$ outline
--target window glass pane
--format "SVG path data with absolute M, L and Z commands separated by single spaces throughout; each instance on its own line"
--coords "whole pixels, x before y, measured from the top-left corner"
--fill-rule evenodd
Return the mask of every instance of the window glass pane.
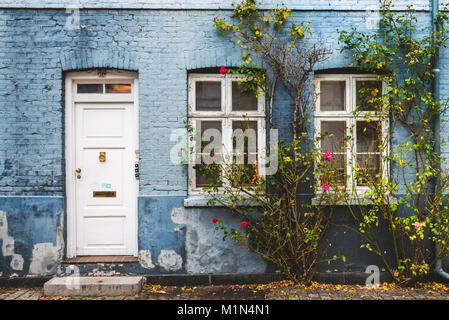
M 326 179 L 322 179 L 322 184 L 329 184 L 331 185 L 336 183 L 339 184 L 344 184 L 346 179 L 346 158 L 344 154 L 339 154 L 333 153 L 332 157 L 332 161 L 330 163 L 331 168 L 332 166 L 332 171 L 330 174 L 330 182 Z
M 131 84 L 106 84 L 106 93 L 131 93 Z
M 257 153 L 257 143 L 258 145 L 257 134 L 258 129 L 257 126 L 257 121 L 233 121 L 232 124 L 233 136 L 232 134 L 234 152 L 242 154 L 242 149 L 245 154 L 249 152 L 253 153 Z
M 221 168 L 219 164 L 204 164 L 201 160 L 201 164 L 195 165 L 194 167 L 195 171 L 196 185 L 197 188 L 209 187 L 213 186 L 218 187 L 222 186 L 221 177 Z
M 373 99 L 381 97 L 382 93 L 382 81 L 367 81 L 356 81 L 356 106 L 362 111 L 372 111 L 377 109 Z
M 322 139 L 321 142 L 321 146 L 322 152 L 344 152 L 344 142 L 346 135 L 346 121 L 321 121 L 321 135 Z
M 380 173 L 381 163 L 381 156 L 378 154 L 363 154 L 361 155 L 357 155 L 357 163 L 359 168 L 357 176 L 357 185 L 362 186 L 367 184 L 367 181 L 377 181 L 376 174 Z
M 196 111 L 221 111 L 221 82 L 215 81 L 197 81 L 195 86 L 196 102 Z
M 345 110 L 345 101 L 346 97 L 345 92 L 346 81 L 320 81 L 320 111 L 341 111 Z
M 232 110 L 235 111 L 257 111 L 257 99 L 255 95 L 253 93 L 249 92 L 242 92 L 241 88 L 237 81 L 233 81 L 232 84 Z
M 201 138 L 201 143 L 197 143 L 198 148 L 196 152 L 203 152 L 204 148 L 207 146 L 209 150 L 213 150 L 216 153 L 221 153 L 222 141 L 222 121 L 211 121 L 197 120 L 196 124 L 197 130 L 198 135 L 199 133 L 198 139 Z
M 381 137 L 381 127 L 380 122 L 376 121 L 369 121 L 371 122 L 363 121 L 357 121 L 357 153 L 366 153 L 379 152 L 380 150 L 379 146 L 380 142 L 379 137 Z
M 212 121 L 196 120 L 196 126 L 198 135 L 197 138 L 202 140 L 197 141 L 196 157 L 195 155 L 197 165 L 194 166 L 196 179 L 196 188 L 215 186 L 221 186 L 220 175 L 221 170 L 220 165 L 221 160 L 222 136 L 222 121 Z
M 94 93 L 103 93 L 103 84 L 77 84 L 77 93 L 83 94 Z
M 242 186 L 249 186 L 257 184 L 260 178 L 257 171 L 257 164 L 248 164 L 246 161 L 245 164 L 234 164 L 232 168 L 233 184 L 235 187 Z

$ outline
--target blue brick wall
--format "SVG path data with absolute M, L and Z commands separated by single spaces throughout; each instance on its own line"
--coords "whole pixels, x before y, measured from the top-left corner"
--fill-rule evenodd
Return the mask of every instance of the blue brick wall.
M 449 97 L 449 48 L 442 48 L 440 52 L 440 56 L 438 68 L 439 70 L 439 87 L 438 87 L 441 100 L 447 100 Z M 441 142 L 440 148 L 441 154 L 445 160 L 444 166 L 446 173 L 449 169 L 449 143 L 448 136 L 447 132 L 449 131 L 449 113 L 447 110 L 441 117 L 441 121 L 440 128 L 441 134 L 440 138 L 442 143 Z
M 240 54 L 230 41 L 216 34 L 212 25 L 213 18 L 219 12 L 201 11 L 167 11 L 131 10 L 126 12 L 110 10 L 81 10 L 81 23 L 85 28 L 68 31 L 65 27 L 67 15 L 64 10 L 3 10 L 0 16 L 0 45 L 5 49 L 0 56 L 1 111 L 0 132 L 3 142 L 0 148 L 0 195 L 64 195 L 63 101 L 62 88 L 64 71 L 97 67 L 106 67 L 135 70 L 139 71 L 140 137 L 141 172 L 140 193 L 144 195 L 186 195 L 186 171 L 183 167 L 170 164 L 169 153 L 171 146 L 167 142 L 172 129 L 183 127 L 187 109 L 187 69 L 224 65 L 240 65 Z M 336 29 L 366 28 L 367 12 L 330 12 L 294 13 L 298 18 L 311 22 L 314 37 L 313 41 L 320 41 L 334 52 L 329 60 L 317 66 L 317 69 L 344 67 L 352 61 L 347 55 L 339 52 Z M 279 96 L 274 121 L 282 127 L 285 135 L 290 113 L 288 101 Z M 428 14 L 422 13 L 423 19 L 428 19 Z

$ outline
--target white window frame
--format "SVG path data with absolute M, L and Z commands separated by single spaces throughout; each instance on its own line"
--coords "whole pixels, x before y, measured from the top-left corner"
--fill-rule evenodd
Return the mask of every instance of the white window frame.
M 232 121 L 257 121 L 257 138 L 258 144 L 257 153 L 258 171 L 260 176 L 263 177 L 263 155 L 266 155 L 265 102 L 265 96 L 263 92 L 259 92 L 257 100 L 257 110 L 253 111 L 232 111 L 232 82 L 245 80 L 245 76 L 240 75 L 202 74 L 188 74 L 188 122 L 190 127 L 196 132 L 196 121 L 222 121 L 222 153 L 224 161 L 229 161 L 232 157 L 233 148 L 232 137 Z M 195 89 L 198 81 L 221 81 L 221 96 L 222 106 L 220 111 L 197 111 L 195 106 L 196 102 L 196 96 Z M 196 187 L 196 176 L 194 167 L 196 154 L 193 152 L 189 155 L 188 174 L 188 191 L 189 195 L 201 195 L 205 194 L 203 187 Z M 195 138 L 192 142 L 188 138 L 189 150 L 195 150 Z M 229 182 L 223 181 L 226 187 L 229 186 Z M 225 188 L 217 188 L 222 191 Z
M 359 111 L 356 117 L 354 113 L 356 106 L 356 81 L 379 81 L 378 76 L 370 74 L 321 74 L 315 76 L 315 91 L 316 97 L 314 119 L 315 136 L 318 137 L 321 133 L 321 121 L 346 121 L 346 135 L 352 137 L 351 142 L 345 145 L 346 161 L 346 174 L 348 178 L 346 182 L 346 187 L 348 191 L 361 195 L 369 191 L 369 187 L 355 185 L 355 177 L 354 179 L 351 163 L 356 164 L 357 121 L 366 121 L 366 116 L 369 115 L 369 119 L 374 122 L 378 121 L 381 123 L 382 137 L 383 142 L 388 135 L 389 129 L 389 122 L 388 115 L 376 114 L 376 111 Z M 320 111 L 320 85 L 321 81 L 346 81 L 346 98 L 344 111 Z M 386 147 L 381 154 L 381 162 L 382 178 L 389 178 L 389 164 L 385 157 L 390 153 L 390 145 L 389 141 Z M 382 94 L 386 93 L 386 82 L 382 80 Z M 317 196 L 323 192 L 320 187 L 315 190 Z M 320 141 L 317 141 L 317 148 L 321 147 Z

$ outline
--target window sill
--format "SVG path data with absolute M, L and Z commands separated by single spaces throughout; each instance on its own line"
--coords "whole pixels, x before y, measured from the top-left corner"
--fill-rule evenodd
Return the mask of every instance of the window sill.
M 216 201 L 215 202 L 214 206 L 212 206 L 208 205 L 208 202 L 211 198 L 206 195 L 191 195 L 184 199 L 184 207 L 207 207 L 212 208 L 216 207 L 221 208 L 225 208 L 228 207 Z M 247 200 L 243 199 L 239 201 L 238 200 L 238 205 L 243 206 L 247 203 L 248 203 Z M 222 196 L 225 197 L 227 196 Z
M 373 205 L 374 203 L 372 200 L 368 199 L 349 199 L 349 201 L 340 201 L 336 203 L 332 204 L 333 205 L 338 206 L 344 206 L 365 205 Z M 316 207 L 319 203 L 320 199 L 320 197 L 314 197 L 312 200 L 312 205 Z M 389 202 L 391 204 L 396 203 L 397 201 L 398 200 L 394 197 L 390 197 Z M 329 203 L 326 203 L 324 200 L 321 204 L 322 205 L 332 205 Z
M 207 197 L 202 195 L 196 195 L 194 196 L 188 196 L 188 198 L 184 199 L 184 207 L 210 207 L 208 204 L 208 202 L 210 198 Z M 224 207 L 222 204 L 218 203 L 216 203 L 215 206 L 218 207 Z

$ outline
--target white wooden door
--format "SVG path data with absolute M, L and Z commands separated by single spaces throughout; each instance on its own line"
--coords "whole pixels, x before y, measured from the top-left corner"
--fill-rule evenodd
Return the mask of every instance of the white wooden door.
M 123 102 L 74 102 L 75 128 L 75 176 L 76 250 L 76 255 L 136 255 L 136 218 L 137 214 L 136 201 L 137 197 L 135 171 L 135 151 L 134 140 L 136 127 L 134 113 L 134 104 Z

